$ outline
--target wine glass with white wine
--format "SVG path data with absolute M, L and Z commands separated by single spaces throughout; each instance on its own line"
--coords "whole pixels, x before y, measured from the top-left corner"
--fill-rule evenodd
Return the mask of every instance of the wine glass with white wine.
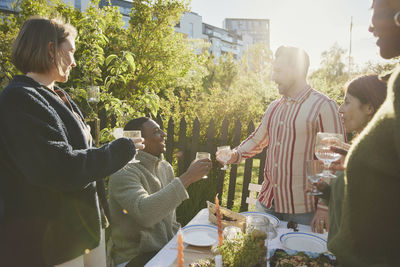
M 195 161 L 203 159 L 207 159 L 211 160 L 211 154 L 207 152 L 197 152 L 196 155 Z M 201 178 L 206 179 L 209 177 L 206 175 Z
M 331 150 L 331 146 L 334 146 L 343 143 L 344 141 L 343 135 L 341 134 L 334 133 L 318 132 L 316 138 L 315 149 L 315 153 L 316 157 L 324 163 L 324 171 L 319 175 L 328 178 L 337 178 L 329 169 L 331 163 L 336 161 L 341 158 L 341 154 L 335 152 Z
M 318 191 L 316 185 L 321 179 L 321 172 L 322 174 L 324 168 L 322 164 L 319 160 L 310 160 L 306 161 L 306 174 L 307 178 L 311 181 L 313 186 L 313 190 L 307 192 L 308 195 L 312 195 L 316 196 L 318 195 L 322 195 L 322 192 Z
M 228 164 L 227 166 L 227 161 L 231 158 L 232 152 L 232 151 L 230 148 L 230 146 L 221 146 L 217 147 L 217 159 L 223 162 L 224 164 L 221 170 L 228 170 L 229 168 Z
M 129 138 L 133 139 L 134 138 L 141 138 L 141 131 L 139 130 L 124 130 L 123 132 L 123 136 Z M 128 162 L 131 163 L 136 163 L 141 162 L 135 158 L 136 154 L 135 155 L 131 161 Z M 139 142 L 138 144 L 140 144 Z

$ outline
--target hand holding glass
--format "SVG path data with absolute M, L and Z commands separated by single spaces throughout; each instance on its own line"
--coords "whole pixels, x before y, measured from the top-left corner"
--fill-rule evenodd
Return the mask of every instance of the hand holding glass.
M 343 134 L 321 132 L 318 132 L 317 134 L 315 146 L 315 153 L 316 157 L 324 163 L 324 170 L 319 175 L 328 178 L 337 178 L 329 169 L 331 163 L 336 161 L 340 159 L 341 155 L 331 150 L 331 146 L 333 146 L 344 142 Z
M 196 154 L 196 158 L 195 160 L 207 159 L 211 160 L 211 156 L 210 153 L 206 152 L 197 152 Z M 204 179 L 207 179 L 208 178 L 206 174 L 205 176 L 201 177 Z
M 134 138 L 141 138 L 141 131 L 139 130 L 124 130 L 123 132 L 123 136 L 129 138 L 133 139 Z M 135 159 L 135 155 L 132 160 L 128 163 L 136 163 L 140 162 L 139 160 Z M 138 144 L 142 144 L 140 143 L 142 142 L 138 143 Z
M 224 166 L 220 169 L 223 170 L 228 170 L 229 166 L 227 164 L 228 160 L 230 159 L 232 155 L 232 151 L 230 148 L 230 146 L 219 146 L 218 148 L 217 146 L 217 151 L 216 156 L 217 154 L 217 159 L 223 162 L 224 164 Z
M 312 182 L 313 186 L 313 190 L 308 192 L 307 193 L 307 194 L 312 195 L 321 195 L 322 193 L 317 190 L 316 184 L 320 181 L 321 177 L 320 173 L 323 172 L 323 166 L 319 160 L 308 160 L 306 163 L 306 175 L 308 179 Z

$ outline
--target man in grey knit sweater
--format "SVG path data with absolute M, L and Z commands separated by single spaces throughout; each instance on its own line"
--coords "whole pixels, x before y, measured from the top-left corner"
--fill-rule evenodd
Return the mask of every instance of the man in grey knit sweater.
M 131 266 L 142 266 L 166 244 L 173 238 L 179 228 L 179 224 L 176 220 L 175 210 L 185 199 L 189 198 L 186 188 L 191 184 L 199 180 L 211 170 L 211 161 L 207 159 L 196 161 L 191 164 L 186 172 L 179 177 L 175 177 L 172 166 L 164 160 L 162 155 L 165 151 L 165 141 L 166 133 L 160 129 L 159 125 L 151 119 L 143 117 L 132 120 L 125 126 L 124 130 L 141 130 L 145 148 L 137 154 L 136 159 L 141 161 L 137 163 L 130 163 L 110 177 L 109 186 L 109 198 L 112 222 L 112 231 L 108 249 L 116 266 L 120 267 Z

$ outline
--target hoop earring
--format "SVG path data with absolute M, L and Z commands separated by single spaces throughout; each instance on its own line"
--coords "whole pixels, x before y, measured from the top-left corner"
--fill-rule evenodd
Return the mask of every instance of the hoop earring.
M 397 27 L 400 27 L 400 20 L 399 22 L 400 11 L 398 11 L 394 16 L 394 22 Z

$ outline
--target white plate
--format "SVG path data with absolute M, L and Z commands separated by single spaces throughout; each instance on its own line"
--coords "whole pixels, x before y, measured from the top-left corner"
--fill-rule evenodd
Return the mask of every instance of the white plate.
M 292 250 L 303 251 L 314 252 L 319 253 L 323 253 L 327 251 L 327 241 L 319 237 L 312 234 L 299 232 L 292 232 L 284 234 L 279 238 L 284 247 Z
M 280 222 L 280 220 L 276 217 L 270 214 L 265 213 L 261 212 L 241 212 L 240 214 L 244 215 L 245 216 L 254 215 L 258 215 L 267 217 L 269 219 L 270 223 L 276 226 L 279 226 Z
M 196 246 L 211 246 L 217 243 L 218 241 L 218 231 L 217 227 L 209 225 L 189 225 L 182 228 L 183 240 L 185 243 Z

